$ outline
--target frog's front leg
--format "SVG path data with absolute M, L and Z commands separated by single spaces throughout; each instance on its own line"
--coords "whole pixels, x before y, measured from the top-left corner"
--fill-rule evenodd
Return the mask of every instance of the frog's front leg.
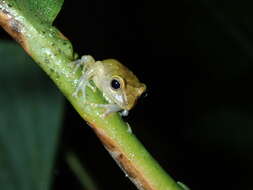
M 103 114 L 102 115 L 103 119 L 104 118 L 110 114 L 113 113 L 117 112 L 122 110 L 122 108 L 115 104 L 100 104 L 90 103 L 92 106 L 104 108 L 105 110 Z
M 95 59 L 91 56 L 89 55 L 85 55 L 80 58 L 82 59 L 78 59 L 72 62 L 71 62 L 74 67 L 73 72 L 73 73 L 77 73 L 76 72 L 83 64 L 83 69 L 82 71 L 83 73 L 86 68 L 87 70 L 88 65 L 93 64 L 95 63 Z
M 91 69 L 87 71 L 83 73 L 83 74 L 80 78 L 78 82 L 77 87 L 73 94 L 74 97 L 77 97 L 79 92 L 81 91 L 84 98 L 85 100 L 86 96 L 86 88 L 87 86 L 91 88 L 94 92 L 96 88 L 94 87 L 90 84 L 90 80 L 92 79 L 94 73 L 93 69 Z
M 79 92 L 81 91 L 84 98 L 86 97 L 86 87 L 89 86 L 94 92 L 96 88 L 91 85 L 89 81 L 91 80 L 94 74 L 94 70 L 92 68 L 92 64 L 96 63 L 92 56 L 86 55 L 87 56 L 82 56 L 82 58 L 78 60 L 77 60 L 73 63 L 76 64 L 76 65 L 73 72 L 76 72 L 78 68 L 82 65 L 83 65 L 82 74 L 78 82 L 77 87 L 74 93 L 73 94 L 74 97 L 77 97 Z

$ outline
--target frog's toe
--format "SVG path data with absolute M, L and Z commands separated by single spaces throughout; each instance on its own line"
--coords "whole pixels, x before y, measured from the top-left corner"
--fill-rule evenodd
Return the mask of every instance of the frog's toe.
M 72 95 L 72 96 L 77 97 L 78 97 L 79 92 L 81 91 L 82 93 L 82 95 L 85 99 L 86 95 L 86 91 L 85 87 L 79 87 L 81 88 L 77 88 Z
M 87 86 L 94 92 L 96 91 L 96 88 L 89 82 L 87 82 Z
M 87 77 L 83 76 L 79 79 L 77 87 L 72 95 L 75 97 L 77 97 L 79 92 L 82 91 L 82 93 L 85 97 L 85 89 L 87 84 L 86 83 L 86 78 Z
M 124 110 L 120 112 L 120 115 L 124 117 L 128 116 L 129 112 L 128 110 Z
M 81 58 L 81 62 L 85 63 L 83 64 L 90 63 L 95 63 L 95 59 L 90 55 L 83 55 Z
M 77 97 L 78 97 L 78 95 L 81 89 L 79 88 L 77 88 L 72 95 L 72 96 Z
M 82 64 L 81 60 L 80 59 L 75 61 L 74 61 L 70 63 L 71 67 L 71 69 L 73 69 L 71 73 L 73 76 L 81 66 Z
M 74 97 L 77 97 L 78 92 L 76 91 L 75 90 L 73 94 L 72 92 L 72 96 Z
M 84 87 L 82 88 L 81 89 L 83 98 L 85 99 L 86 97 L 86 88 Z
M 78 63 L 73 66 L 74 67 L 72 73 L 73 74 L 75 74 L 80 67 L 81 67 L 81 63 Z

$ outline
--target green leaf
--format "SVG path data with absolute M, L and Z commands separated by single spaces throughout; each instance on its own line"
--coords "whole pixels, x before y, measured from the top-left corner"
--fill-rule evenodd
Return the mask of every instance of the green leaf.
M 0 95 L 0 190 L 44 190 L 49 189 L 50 183 L 50 179 L 52 176 L 52 169 L 62 117 L 63 98 L 46 76 L 32 61 L 18 45 L 4 41 L 0 41 Z
M 9 6 L 13 6 L 18 8 L 24 14 L 29 18 L 34 20 L 36 19 L 40 22 L 44 22 L 49 24 L 53 24 L 52 23 L 58 14 L 61 9 L 64 0 L 5 0 L 8 4 Z

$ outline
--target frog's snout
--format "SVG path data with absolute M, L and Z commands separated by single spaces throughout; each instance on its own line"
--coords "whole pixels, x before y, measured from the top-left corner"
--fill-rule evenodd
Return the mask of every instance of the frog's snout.
M 140 88 L 138 88 L 138 92 L 136 93 L 138 93 L 138 97 L 142 95 L 146 90 L 146 85 L 142 83 Z
M 131 90 L 132 93 L 129 93 L 127 97 L 126 95 L 126 99 L 124 107 L 123 105 L 124 109 L 129 110 L 133 108 L 137 102 L 138 98 L 146 91 L 146 86 L 145 84 L 141 84 L 138 88 L 132 89 Z

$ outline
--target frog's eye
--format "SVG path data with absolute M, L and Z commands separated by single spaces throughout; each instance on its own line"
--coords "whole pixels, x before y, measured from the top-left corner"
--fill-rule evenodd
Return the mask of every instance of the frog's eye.
M 111 81 L 111 85 L 110 83 L 112 89 L 116 90 L 121 88 L 121 84 L 119 80 L 117 79 L 112 79 Z
M 110 85 L 110 86 L 112 90 L 116 90 L 123 89 L 125 85 L 125 83 L 122 77 L 118 76 L 114 76 L 111 78 Z

